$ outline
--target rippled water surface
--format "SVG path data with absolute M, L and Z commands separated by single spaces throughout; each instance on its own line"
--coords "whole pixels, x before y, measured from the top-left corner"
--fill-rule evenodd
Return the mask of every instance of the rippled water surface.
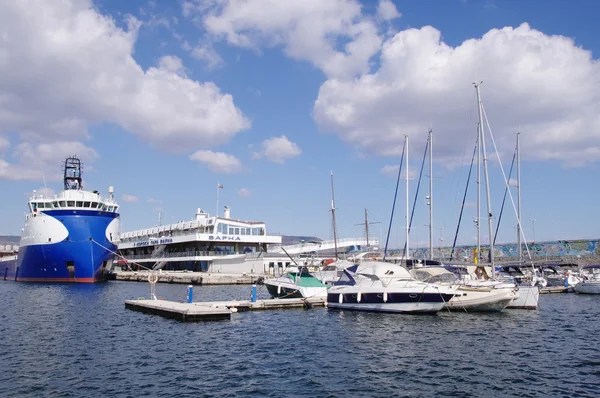
M 358 397 L 497 396 L 546 397 L 600 396 L 600 297 L 569 294 L 541 296 L 539 311 L 508 310 L 497 314 L 441 313 L 435 316 L 421 316 L 349 312 L 317 308 L 262 311 L 234 314 L 230 322 L 182 323 L 124 309 L 124 300 L 149 295 L 149 283 L 112 282 L 94 285 L 52 285 L 0 282 L 0 396 L 65 397 L 199 397 L 203 396 L 280 397 Z M 247 299 L 250 295 L 250 286 L 195 286 L 193 300 Z M 181 301 L 186 299 L 186 285 L 159 285 L 156 292 L 160 298 Z M 267 298 L 266 290 L 259 286 L 259 298 Z

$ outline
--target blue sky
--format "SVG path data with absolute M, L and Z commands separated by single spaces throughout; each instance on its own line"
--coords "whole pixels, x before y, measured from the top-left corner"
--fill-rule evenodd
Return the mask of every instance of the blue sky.
M 428 128 L 434 131 L 434 244 L 452 242 L 476 132 L 477 106 L 472 82 L 483 79 L 482 98 L 503 165 L 508 170 L 515 143 L 515 131 L 521 130 L 523 227 L 527 240 L 541 240 L 598 238 L 597 185 L 600 154 L 600 98 L 599 29 L 592 19 L 600 10 L 597 1 L 530 0 L 525 2 L 491 0 L 397 1 L 312 0 L 283 2 L 273 0 L 101 1 L 75 0 L 56 2 L 41 1 L 0 3 L 0 189 L 4 194 L 0 214 L 0 234 L 20 234 L 28 194 L 44 187 L 42 169 L 49 189 L 61 190 L 60 161 L 74 153 L 84 160 L 84 187 L 104 191 L 113 184 L 121 207 L 122 231 L 154 226 L 161 211 L 164 223 L 190 219 L 198 206 L 214 215 L 218 182 L 223 185 L 218 206 L 231 206 L 233 218 L 266 222 L 270 232 L 332 239 L 330 171 L 334 173 L 339 237 L 361 236 L 364 208 L 368 209 L 374 235 L 382 238 L 387 230 L 404 135 L 410 136 L 410 202 L 412 206 Z M 424 179 L 415 210 L 411 242 L 421 247 L 428 244 L 427 183 Z M 496 222 L 505 186 L 488 136 L 492 211 Z M 472 183 L 458 243 L 474 243 L 475 189 Z M 391 237 L 392 246 L 404 245 L 404 186 L 402 182 Z M 514 213 L 505 212 L 497 241 L 516 242 Z M 487 228 L 482 220 L 482 243 L 488 240 Z

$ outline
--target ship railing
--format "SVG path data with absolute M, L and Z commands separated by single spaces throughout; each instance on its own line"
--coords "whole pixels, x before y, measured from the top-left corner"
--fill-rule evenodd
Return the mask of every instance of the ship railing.
M 223 256 L 235 254 L 235 253 L 226 252 L 204 251 L 189 251 L 187 252 L 163 252 L 158 255 L 154 256 L 151 254 L 123 255 L 129 260 L 144 259 L 161 259 L 165 258 L 188 257 L 215 256 Z

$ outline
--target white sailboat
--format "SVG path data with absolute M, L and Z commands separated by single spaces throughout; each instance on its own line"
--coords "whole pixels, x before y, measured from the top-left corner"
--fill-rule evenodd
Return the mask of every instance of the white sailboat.
M 445 309 L 471 312 L 478 311 L 501 311 L 515 299 L 519 296 L 515 285 L 489 280 L 460 279 L 454 274 L 443 267 L 437 266 L 427 266 L 411 270 L 411 274 L 418 280 L 457 288 L 456 295 L 446 304 Z M 429 261 L 433 260 L 433 213 L 432 206 L 433 200 L 432 173 L 432 130 L 430 130 L 428 139 L 429 153 L 429 194 L 427 198 L 429 207 Z M 482 143 L 481 137 L 482 131 L 478 129 L 478 143 Z
M 488 222 L 490 241 L 490 256 L 489 260 L 492 268 L 492 280 L 503 282 L 497 278 L 494 261 L 494 244 L 492 236 L 492 217 L 490 201 L 488 170 L 487 169 L 487 159 L 485 145 L 485 139 L 483 117 L 485 112 L 482 104 L 479 87 L 481 83 L 475 85 L 477 96 L 479 115 L 479 127 L 481 143 L 481 147 L 484 157 L 484 167 L 486 183 L 487 208 L 488 212 Z M 540 278 L 536 276 L 527 284 L 518 285 L 518 296 L 505 308 L 514 309 L 538 309 Z M 521 245 L 521 237 L 524 237 L 521 223 L 520 204 L 520 160 L 519 137 L 517 134 L 517 175 L 518 209 L 515 209 L 517 220 L 519 236 L 518 241 L 520 260 L 522 260 Z M 499 156 L 497 148 L 495 148 L 501 170 L 507 187 L 509 182 L 504 172 Z M 509 189 L 508 192 L 509 196 L 514 208 L 514 202 Z M 492 143 L 495 145 L 490 127 L 489 129 L 490 136 L 492 139 Z M 512 279 L 503 281 L 508 284 L 513 284 Z M 529 257 L 531 260 L 531 255 L 527 246 Z M 535 276 L 535 269 L 533 271 Z M 486 116 L 486 122 L 488 121 Z

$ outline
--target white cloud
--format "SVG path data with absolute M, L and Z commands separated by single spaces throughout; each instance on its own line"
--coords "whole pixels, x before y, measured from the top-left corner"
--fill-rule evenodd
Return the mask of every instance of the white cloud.
M 10 147 L 10 142 L 6 139 L 2 137 L 0 137 L 0 153 L 4 152 L 6 150 Z
M 136 196 L 128 194 L 122 194 L 122 199 L 126 202 L 138 202 L 139 200 L 140 199 Z
M 395 175 L 398 173 L 399 165 L 386 165 L 379 171 L 383 174 L 388 175 Z
M 56 1 L 32 0 L 27 2 L 9 1 L 0 3 L 0 133 L 10 131 L 19 133 L 21 140 L 38 142 L 73 141 L 88 137 L 87 125 L 105 122 L 118 124 L 145 141 L 165 150 L 185 150 L 191 146 L 210 146 L 226 142 L 240 131 L 249 127 L 250 123 L 234 104 L 231 95 L 223 94 L 214 83 L 194 81 L 186 76 L 180 59 L 171 55 L 161 58 L 158 65 L 144 70 L 132 57 L 140 23 L 133 16 L 127 19 L 127 29 L 120 28 L 113 19 L 100 13 L 89 0 L 70 0 Z M 0 174 L 5 176 L 6 170 L 15 167 L 2 160 Z
M 369 59 L 379 51 L 382 39 L 378 34 L 378 28 L 372 20 L 362 16 L 360 3 L 354 0 L 307 0 L 299 1 L 259 0 L 250 1 L 240 0 L 210 0 L 206 1 L 184 2 L 183 7 L 184 14 L 198 19 L 200 13 L 204 28 L 209 34 L 222 39 L 235 46 L 257 50 L 263 47 L 282 46 L 286 54 L 294 59 L 307 60 L 330 76 L 351 76 L 369 71 Z
M 166 56 L 162 56 L 159 60 L 159 68 L 163 69 L 168 72 L 174 74 L 183 78 L 187 77 L 183 64 L 181 59 L 175 56 L 168 55 Z
M 392 20 L 401 17 L 401 13 L 397 10 L 394 4 L 389 0 L 380 0 L 378 4 L 377 10 L 377 14 L 381 19 L 386 20 Z
M 286 136 L 282 135 L 281 137 L 273 137 L 262 142 L 262 148 L 261 152 L 256 152 L 253 154 L 254 158 L 259 158 L 264 157 L 273 162 L 282 164 L 287 159 L 299 156 L 302 152 L 298 145 L 288 140 Z
M 154 204 L 158 204 L 162 203 L 162 200 L 159 200 L 154 198 L 150 198 L 146 200 L 147 203 Z
M 84 167 L 84 173 L 86 164 L 94 162 L 99 156 L 95 150 L 79 142 L 70 142 L 43 143 L 35 145 L 25 142 L 17 145 L 12 152 L 13 156 L 18 159 L 18 163 L 12 165 L 0 158 L 0 179 L 15 180 L 40 180 L 44 178 L 49 181 L 54 180 L 58 180 L 62 179 L 61 165 L 67 156 L 77 155 L 80 159 Z
M 241 188 L 240 190 L 239 188 L 238 194 L 239 196 L 246 197 L 251 196 L 251 192 L 247 189 L 245 188 Z
M 216 51 L 213 46 L 210 42 L 206 42 L 201 44 L 198 44 L 195 48 L 191 49 L 191 56 L 196 59 L 206 62 L 206 69 L 211 70 L 223 66 L 224 62 L 220 55 Z
M 513 153 L 514 135 L 520 125 L 523 158 L 561 161 L 568 165 L 580 165 L 600 160 L 600 63 L 592 58 L 591 53 L 575 45 L 571 39 L 561 36 L 548 36 L 524 24 L 516 28 L 493 29 L 479 39 L 471 39 L 454 48 L 442 43 L 440 32 L 430 26 L 402 31 L 384 43 L 378 70 L 352 80 L 330 79 L 321 86 L 314 108 L 314 118 L 323 130 L 335 132 L 345 141 L 368 153 L 387 156 L 401 154 L 404 134 L 409 134 L 412 142 L 425 142 L 428 128 L 432 122 L 434 134 L 434 161 L 450 164 L 461 158 L 465 147 L 475 143 L 477 111 L 473 81 L 483 80 L 482 98 L 500 153 Z M 488 153 L 494 151 L 488 138 Z
M 380 169 L 381 174 L 388 175 L 397 176 L 399 167 L 399 165 L 387 165 Z M 412 167 L 409 166 L 408 179 L 411 180 L 417 178 L 418 174 L 417 170 L 416 170 Z M 406 177 L 406 170 L 404 165 L 403 164 L 403 169 L 401 175 L 401 179 L 405 179 Z
M 221 152 L 215 152 L 207 150 L 200 150 L 191 155 L 190 154 L 190 159 L 205 164 L 212 172 L 231 173 L 238 172 L 244 170 L 241 161 L 234 156 Z

